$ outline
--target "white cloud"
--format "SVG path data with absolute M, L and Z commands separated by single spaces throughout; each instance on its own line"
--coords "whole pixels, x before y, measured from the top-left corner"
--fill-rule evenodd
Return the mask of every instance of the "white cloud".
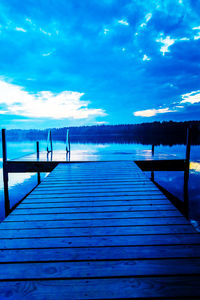
M 179 102 L 182 103 L 189 103 L 193 104 L 196 103 L 200 103 L 200 90 L 196 90 L 198 91 L 192 91 L 194 92 L 187 93 L 181 96 L 181 97 L 183 100 Z
M 80 99 L 84 94 L 84 93 L 70 91 L 64 91 L 60 93 L 55 94 L 49 91 L 42 91 L 36 94 L 26 92 L 21 86 L 16 85 L 0 80 L 0 104 L 3 104 L 7 108 L 0 112 L 3 114 L 11 114 L 35 118 L 41 118 L 64 119 L 70 118 L 75 119 L 86 119 L 90 117 L 105 116 L 106 114 L 103 109 L 89 108 L 88 109 L 89 101 L 85 101 Z
M 145 17 L 146 22 L 150 22 L 148 21 L 152 18 L 152 14 L 150 13 L 148 13 Z
M 105 27 L 104 31 L 105 36 L 110 30 L 106 28 Z
M 52 34 L 46 31 L 41 28 L 39 28 L 39 31 L 46 35 L 51 36 Z
M 196 40 L 200 39 L 200 32 L 198 32 L 198 34 L 194 36 L 194 40 Z
M 150 13 L 148 13 L 145 17 L 145 22 L 140 25 L 141 28 L 145 27 L 146 25 L 147 27 L 147 24 L 150 20 L 152 18 L 152 14 Z
M 119 20 L 118 23 L 126 26 L 129 26 L 129 23 L 125 20 Z
M 142 59 L 144 61 L 150 61 L 151 59 L 152 58 L 148 57 L 145 53 Z
M 44 57 L 49 56 L 53 53 L 51 52 L 47 53 L 42 54 L 42 56 L 46 56 Z
M 198 26 L 196 27 L 191 28 L 194 30 L 200 30 L 200 26 Z
M 175 111 L 173 110 L 174 111 L 170 110 L 167 106 L 167 108 L 155 109 L 150 109 L 139 111 L 137 111 L 133 113 L 135 115 L 133 116 L 148 117 L 152 117 L 158 114 L 166 113 Z
M 15 28 L 16 31 L 27 32 L 24 28 L 18 27 Z
M 160 42 L 160 43 L 164 44 L 160 49 L 160 53 L 161 51 L 164 56 L 166 52 L 170 52 L 169 47 L 175 43 L 176 39 L 171 39 L 170 36 L 168 36 L 165 38 L 160 37 L 160 38 L 156 40 L 156 42 Z

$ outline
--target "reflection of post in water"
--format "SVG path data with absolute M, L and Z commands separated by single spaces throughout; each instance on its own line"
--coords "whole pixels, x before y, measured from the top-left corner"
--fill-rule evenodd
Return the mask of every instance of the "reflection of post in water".
M 48 132 L 47 143 L 47 153 L 52 152 L 53 152 L 52 136 L 50 128 Z
M 66 161 L 70 161 L 70 138 L 69 129 L 67 129 L 66 138 Z
M 37 141 L 36 144 L 37 159 L 38 162 L 39 160 L 39 141 Z M 38 185 L 39 183 L 40 185 L 41 181 L 40 172 L 37 172 Z
M 70 151 L 68 152 L 66 152 L 66 161 L 70 161 Z
M 154 181 L 154 172 L 152 169 L 151 174 L 151 180 Z M 154 146 L 156 145 L 152 144 L 152 159 L 154 156 Z
M 50 151 L 48 152 L 47 153 L 47 161 L 52 161 L 53 159 L 53 153 L 54 152 Z
M 190 157 L 191 139 L 191 128 L 190 125 L 187 129 L 186 147 L 186 155 L 185 162 L 184 179 L 184 206 L 186 217 L 189 218 L 189 195 L 188 191 L 189 177 Z

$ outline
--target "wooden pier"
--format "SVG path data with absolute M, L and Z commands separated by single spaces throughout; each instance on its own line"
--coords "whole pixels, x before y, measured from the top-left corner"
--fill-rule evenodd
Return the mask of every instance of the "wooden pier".
M 26 198 L 19 205 L 0 225 L 0 299 L 18 300 L 94 299 L 200 299 L 200 236 L 182 215 L 161 192 L 143 173 L 135 163 L 128 161 L 122 162 L 104 162 L 72 163 L 58 164 L 45 180 Z

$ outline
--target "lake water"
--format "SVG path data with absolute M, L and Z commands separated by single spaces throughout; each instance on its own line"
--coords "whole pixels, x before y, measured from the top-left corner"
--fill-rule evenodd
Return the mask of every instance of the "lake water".
M 91 160 L 95 161 L 108 160 L 124 160 L 151 159 L 151 145 L 131 144 L 71 144 L 71 161 L 82 161 Z M 191 153 L 190 174 L 189 183 L 190 219 L 200 223 L 200 146 L 191 146 Z M 9 174 L 9 194 L 11 206 L 15 204 L 34 188 L 37 183 L 37 175 L 30 173 L 19 174 Z M 155 172 L 155 180 L 170 192 L 183 201 L 183 172 Z M 33 153 L 34 157 L 36 157 L 36 143 L 29 141 L 25 141 L 21 142 L 7 142 L 7 153 L 8 159 L 16 159 Z M 185 158 L 185 145 L 176 145 L 172 146 L 155 146 L 155 159 L 178 159 Z M 2 167 L 2 147 L 0 143 L 0 220 L 4 219 L 4 201 L 3 190 Z M 57 160 L 61 160 L 65 159 L 65 142 L 53 142 L 54 153 L 53 154 L 53 159 Z M 46 148 L 46 141 L 40 141 L 40 151 L 44 151 Z M 146 172 L 146 176 L 150 176 L 150 172 Z M 48 174 L 42 174 L 42 180 L 46 175 Z

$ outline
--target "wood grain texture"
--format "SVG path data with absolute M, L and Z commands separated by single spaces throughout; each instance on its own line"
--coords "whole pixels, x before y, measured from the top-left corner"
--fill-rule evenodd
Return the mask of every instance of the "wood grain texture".
M 36 300 L 67 299 L 158 299 L 200 299 L 199 283 L 200 279 L 200 236 L 189 223 L 161 192 L 142 172 L 133 162 L 104 162 L 60 164 L 45 179 L 5 220 L 0 226 L 0 299 L 11 299 L 15 300 L 32 299 Z

